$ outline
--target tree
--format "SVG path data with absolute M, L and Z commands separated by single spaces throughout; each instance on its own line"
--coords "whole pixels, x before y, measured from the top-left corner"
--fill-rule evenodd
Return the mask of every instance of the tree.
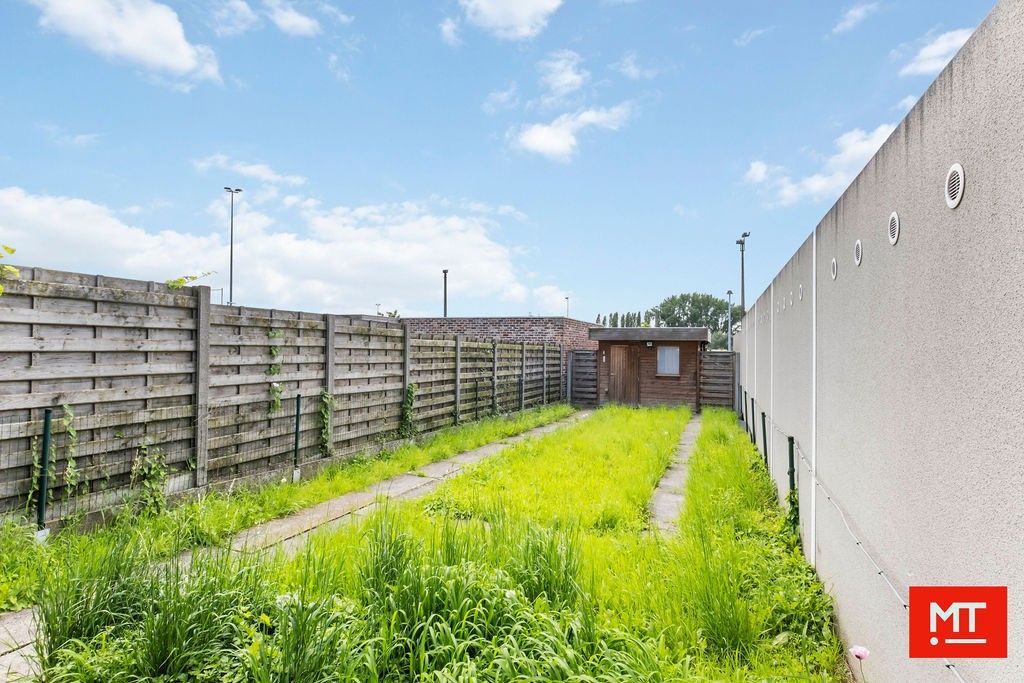
M 712 348 L 726 348 L 727 344 L 728 313 L 729 307 L 727 301 L 714 295 L 695 292 L 669 296 L 651 310 L 661 325 L 675 327 L 708 327 L 712 334 Z M 734 304 L 732 315 L 734 330 L 743 314 L 742 307 Z
M 4 291 L 3 281 L 7 279 L 16 279 L 20 278 L 20 273 L 17 268 L 4 264 L 0 264 L 0 296 Z M 16 250 L 10 246 L 4 245 L 0 245 L 0 260 L 9 255 L 13 255 Z

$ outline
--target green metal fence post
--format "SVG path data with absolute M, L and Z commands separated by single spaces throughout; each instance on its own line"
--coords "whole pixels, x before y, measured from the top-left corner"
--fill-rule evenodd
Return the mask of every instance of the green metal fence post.
M 45 520 L 48 490 L 48 484 L 47 479 L 48 475 L 52 425 L 52 409 L 47 407 L 44 411 L 44 418 L 42 442 L 42 449 L 40 457 L 40 464 L 37 505 L 37 529 L 41 530 L 45 528 Z
M 762 436 L 763 438 L 764 460 L 767 468 L 768 458 L 768 442 L 766 430 L 766 413 L 762 411 L 761 414 Z
M 751 405 L 751 410 L 749 414 L 750 419 L 749 422 L 750 435 L 752 443 L 756 446 L 756 427 L 754 422 L 755 408 L 754 403 L 754 399 L 751 397 L 750 401 Z
M 788 470 L 789 482 L 789 488 L 791 492 L 796 489 L 795 474 L 795 438 L 792 436 L 788 436 L 788 458 L 789 466 Z

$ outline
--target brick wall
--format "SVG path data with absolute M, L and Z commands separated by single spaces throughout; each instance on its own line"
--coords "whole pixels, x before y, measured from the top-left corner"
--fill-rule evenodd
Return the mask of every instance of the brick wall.
M 479 338 L 493 338 L 506 341 L 556 345 L 562 347 L 561 367 L 563 379 L 568 374 L 568 352 L 574 350 L 597 350 L 598 343 L 589 339 L 589 329 L 599 327 L 595 324 L 564 317 L 444 317 L 438 318 L 403 318 L 412 333 L 441 334 L 456 334 Z M 563 382 L 563 391 L 567 388 Z
M 404 318 L 404 322 L 408 323 L 412 332 L 436 334 L 460 334 L 470 337 L 495 338 L 507 341 L 564 345 L 566 350 L 586 349 L 597 350 L 597 343 L 589 339 L 588 332 L 595 324 L 563 317 L 450 317 L 446 318 Z

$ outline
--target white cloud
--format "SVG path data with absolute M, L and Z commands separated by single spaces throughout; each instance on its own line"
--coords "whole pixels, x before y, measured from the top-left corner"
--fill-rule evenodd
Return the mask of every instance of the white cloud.
M 231 36 L 240 35 L 258 26 L 260 22 L 259 15 L 243 0 L 222 0 L 213 12 L 213 30 L 219 36 Z
M 318 34 L 321 28 L 319 22 L 314 18 L 300 12 L 287 0 L 264 0 L 264 5 L 271 21 L 284 33 L 294 36 L 306 37 Z
M 184 28 L 175 11 L 166 5 L 150 0 L 30 0 L 42 13 L 40 23 L 43 27 L 62 33 L 109 59 L 121 60 L 139 65 L 151 71 L 187 79 L 221 81 L 217 59 L 212 49 L 207 46 L 190 43 L 186 38 Z
M 562 5 L 562 0 L 458 0 L 468 21 L 501 39 L 510 40 L 524 40 L 533 38 L 543 31 L 550 17 Z
M 321 13 L 332 18 L 339 23 L 345 25 L 351 24 L 354 20 L 353 16 L 345 13 L 329 2 L 321 1 L 317 5 Z
M 751 183 L 759 183 L 763 182 L 767 179 L 768 171 L 768 167 L 766 163 L 762 161 L 757 160 L 750 163 L 748 170 L 744 176 L 744 180 Z
M 447 44 L 454 47 L 460 45 L 462 42 L 458 34 L 459 28 L 459 23 L 457 19 L 447 17 L 439 24 L 439 28 L 441 35 L 443 41 Z
M 950 61 L 973 33 L 973 29 L 965 28 L 940 34 L 922 47 L 911 61 L 900 70 L 900 76 L 917 75 L 926 75 L 933 76 L 939 73 Z
M 563 114 L 550 123 L 534 123 L 509 132 L 514 145 L 523 150 L 541 155 L 556 161 L 565 162 L 570 160 L 578 145 L 578 134 L 586 128 L 593 127 L 611 130 L 618 130 L 633 116 L 633 107 L 631 103 L 625 102 L 609 108 L 593 108 L 570 114 Z
M 565 297 L 570 295 L 568 292 L 554 285 L 544 285 L 534 288 L 531 292 L 532 301 L 535 305 L 535 310 L 531 312 L 543 315 L 564 315 L 566 310 L 566 304 Z
M 313 198 L 298 198 L 277 207 L 286 217 L 277 219 L 266 209 L 256 210 L 243 195 L 235 205 L 235 298 L 247 305 L 312 311 L 373 312 L 376 302 L 407 315 L 435 312 L 440 268 L 450 268 L 449 289 L 451 302 L 487 301 L 524 312 L 536 302 L 550 302 L 553 289 L 533 292 L 523 285 L 513 260 L 516 251 L 491 237 L 497 225 L 493 218 L 435 210 L 429 203 L 410 202 L 352 207 L 324 207 Z M 216 287 L 227 284 L 227 199 L 213 201 L 208 208 L 212 226 L 207 233 L 153 230 L 126 223 L 114 209 L 85 199 L 30 193 L 19 187 L 0 188 L 0 234 L 17 248 L 20 263 L 159 281 L 191 272 L 218 271 L 203 283 Z
M 818 172 L 795 180 L 780 167 L 771 166 L 760 160 L 751 162 L 744 178 L 747 182 L 762 186 L 773 195 L 772 204 L 791 205 L 803 200 L 817 201 L 836 198 L 850 184 L 896 127 L 891 124 L 882 124 L 872 131 L 856 129 L 844 133 L 834 140 L 837 152 L 826 159 Z
M 261 163 L 247 163 L 232 159 L 223 154 L 217 153 L 204 158 L 193 161 L 194 166 L 201 172 L 205 172 L 212 168 L 222 170 L 270 184 L 296 186 L 304 184 L 306 180 L 304 176 L 280 174 L 273 170 L 269 165 Z
M 857 5 L 848 10 L 833 28 L 831 33 L 836 34 L 844 33 L 851 30 L 861 23 L 871 14 L 877 11 L 880 7 L 879 2 L 871 2 Z
M 482 105 L 482 109 L 487 113 L 492 115 L 501 110 L 514 108 L 518 103 L 517 84 L 511 81 L 505 89 L 493 91 L 489 94 Z
M 547 58 L 538 62 L 537 68 L 541 75 L 539 80 L 549 94 L 549 101 L 558 100 L 582 87 L 589 79 L 590 75 L 588 71 L 581 68 L 582 58 L 579 54 L 571 50 L 564 49 L 550 53 Z
M 635 52 L 627 52 L 620 61 L 612 65 L 613 68 L 631 80 L 647 80 L 655 77 L 658 73 L 656 69 L 652 68 L 644 68 L 640 66 L 637 56 Z
M 97 141 L 101 136 L 97 133 L 70 133 L 59 126 L 51 123 L 39 123 L 36 127 L 47 135 L 51 142 L 59 146 L 74 147 L 82 147 L 90 145 Z
M 348 82 L 351 78 L 351 74 L 347 66 L 341 63 L 341 61 L 337 54 L 331 52 L 328 56 L 328 69 L 338 80 Z
M 900 100 L 897 104 L 896 108 L 906 112 L 913 108 L 919 98 L 912 95 L 908 95 Z
M 734 39 L 734 45 L 741 47 L 745 47 L 761 36 L 771 31 L 773 27 L 764 27 L 746 31 L 740 36 Z

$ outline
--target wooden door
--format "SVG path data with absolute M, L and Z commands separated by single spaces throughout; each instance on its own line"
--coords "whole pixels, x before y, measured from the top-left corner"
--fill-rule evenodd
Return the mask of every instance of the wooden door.
M 632 345 L 612 345 L 610 351 L 609 401 L 632 406 L 638 405 L 639 400 L 639 348 Z

